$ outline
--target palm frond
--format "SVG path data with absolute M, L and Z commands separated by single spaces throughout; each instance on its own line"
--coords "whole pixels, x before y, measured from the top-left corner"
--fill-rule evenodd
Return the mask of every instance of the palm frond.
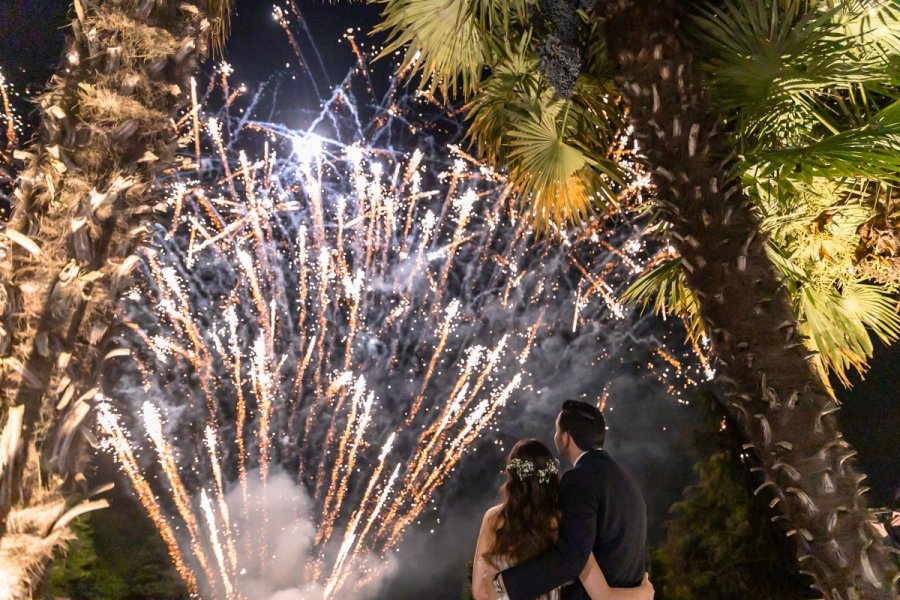
M 622 302 L 639 304 L 643 309 L 652 303 L 654 312 L 664 318 L 671 315 L 681 318 L 687 329 L 688 340 L 694 344 L 699 344 L 704 333 L 702 321 L 700 316 L 698 299 L 686 284 L 684 277 L 684 271 L 680 258 L 674 258 L 662 262 L 648 270 L 635 280 L 621 296 Z
M 503 60 L 496 65 L 489 76 L 483 81 L 480 91 L 467 107 L 466 116 L 469 121 L 467 135 L 468 139 L 476 143 L 478 153 L 494 164 L 503 164 L 505 158 L 503 152 L 510 124 L 519 119 L 528 118 L 531 112 L 539 109 L 538 104 L 542 89 L 536 59 L 528 54 L 528 38 L 524 36 L 516 48 L 506 48 Z
M 900 182 L 900 119 L 896 119 L 896 107 L 891 105 L 889 120 L 877 116 L 873 123 L 825 137 L 807 145 L 765 151 L 755 156 L 748 157 L 748 161 L 762 166 L 762 174 L 807 180 L 817 177 L 837 179 L 842 178 L 857 178 L 893 184 Z
M 848 37 L 859 40 L 859 47 L 862 52 L 879 55 L 885 60 L 891 60 L 892 56 L 900 55 L 900 6 L 895 2 L 882 1 L 878 2 L 869 2 L 865 0 L 846 0 L 842 4 L 846 7 L 839 19 L 845 33 Z
M 826 373 L 831 373 L 845 386 L 850 386 L 849 373 L 852 369 L 863 375 L 874 350 L 870 331 L 887 344 L 900 338 L 900 316 L 897 311 L 897 303 L 879 287 L 863 283 L 847 285 L 840 291 L 815 289 L 811 286 L 804 287 L 799 297 L 798 307 L 802 324 L 801 330 L 807 337 L 807 345 L 818 353 L 816 358 L 819 368 Z
M 510 123 L 509 140 L 509 183 L 529 205 L 529 211 L 539 231 L 545 230 L 549 221 L 557 224 L 578 222 L 586 218 L 594 209 L 594 204 L 609 205 L 615 203 L 615 195 L 608 177 L 617 177 L 617 168 L 610 160 L 592 153 L 574 143 L 567 137 L 568 113 L 571 109 L 572 101 L 550 100 L 546 96 L 543 105 L 537 110 Z
M 210 32 L 212 47 L 213 51 L 219 55 L 223 54 L 227 38 L 230 32 L 231 14 L 236 0 L 209 0 L 207 7 L 208 16 L 212 24 Z
M 377 0 L 384 4 L 383 20 L 374 30 L 388 32 L 388 42 L 378 58 L 389 55 L 398 50 L 406 49 L 399 72 L 406 75 L 421 74 L 419 87 L 434 92 L 439 89 L 445 96 L 454 96 L 459 92 L 467 96 L 476 89 L 486 62 L 484 47 L 484 34 L 471 10 L 471 0 Z
M 492 33 L 484 37 L 490 51 L 495 49 L 500 51 L 514 37 L 513 33 L 519 34 L 519 31 L 514 31 L 515 25 L 520 25 L 528 20 L 529 0 L 469 0 L 468 9 L 480 31 Z
M 848 115 L 866 114 L 856 103 L 867 104 L 871 90 L 886 90 L 896 76 L 896 67 L 891 66 L 896 56 L 895 49 L 899 44 L 896 9 L 852 2 L 840 3 L 831 9 L 803 0 L 726 0 L 721 6 L 707 7 L 693 23 L 699 45 L 707 56 L 706 67 L 714 100 L 721 109 L 734 116 L 740 140 L 746 149 L 768 146 L 778 139 L 796 145 L 810 143 L 822 129 L 837 133 L 836 123 Z
M 592 75 L 584 74 L 577 80 L 572 99 L 560 100 L 542 78 L 534 54 L 529 52 L 530 38 L 526 34 L 515 48 L 504 47 L 503 60 L 496 65 L 466 109 L 469 121 L 468 138 L 477 145 L 478 152 L 496 165 L 507 169 L 511 187 L 517 191 L 539 231 L 545 229 L 551 221 L 559 225 L 581 221 L 598 205 L 607 207 L 616 203 L 612 185 L 623 181 L 618 168 L 604 153 L 612 146 L 622 124 L 621 110 L 615 103 L 614 90 Z

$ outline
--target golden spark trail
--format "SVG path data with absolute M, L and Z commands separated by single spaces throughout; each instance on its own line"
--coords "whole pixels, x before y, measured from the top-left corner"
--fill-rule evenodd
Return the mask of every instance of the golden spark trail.
M 440 281 L 435 295 L 434 304 L 436 309 L 440 307 L 452 263 L 459 246 L 459 242 L 471 215 L 477 197 L 473 190 L 468 190 L 461 196 L 452 202 L 454 210 L 457 214 L 457 222 L 455 230 L 452 236 L 452 243 L 448 246 L 447 257 L 441 272 Z
M 198 103 L 197 90 L 197 82 L 195 77 L 191 77 L 190 81 L 191 97 L 191 115 L 195 157 L 195 169 L 199 171 L 201 168 L 201 149 L 200 126 L 200 121 L 199 117 L 200 107 Z
M 211 370 L 210 355 L 208 347 L 204 341 L 202 335 L 190 315 L 190 302 L 181 287 L 174 269 L 170 268 L 161 268 L 151 253 L 147 259 L 150 267 L 158 273 L 158 281 L 165 283 L 158 288 L 163 297 L 160 307 L 167 312 L 173 323 L 178 323 L 191 345 L 192 350 L 185 354 L 200 375 L 199 380 L 202 387 L 208 410 L 211 415 L 216 413 L 216 402 L 214 393 L 209 384 L 209 375 Z M 177 299 L 177 303 L 172 299 Z
M 431 464 L 434 458 L 433 451 L 434 447 L 443 441 L 442 433 L 452 420 L 461 410 L 463 397 L 468 391 L 468 384 L 463 384 L 457 393 L 445 406 L 437 423 L 424 435 L 419 438 L 419 446 L 416 451 L 414 465 L 405 479 L 404 486 L 394 503 L 392 514 L 399 510 L 407 496 L 413 493 L 414 487 L 425 467 Z
M 237 567 L 237 556 L 234 538 L 231 528 L 231 520 L 227 504 L 225 500 L 225 490 L 218 448 L 217 434 L 212 425 L 208 424 L 205 431 L 204 440 L 210 457 L 216 489 L 216 496 L 217 504 L 224 526 L 224 534 L 229 561 L 229 573 L 233 574 Z
M 277 22 L 281 26 L 287 37 L 301 68 L 311 74 L 311 72 L 303 57 L 302 51 L 290 27 L 290 24 L 281 8 L 276 5 L 273 10 L 273 14 Z
M 308 313 L 308 304 L 309 292 L 308 283 L 306 226 L 302 226 L 297 236 L 297 248 L 295 259 L 299 266 L 298 285 L 298 304 L 299 308 L 298 321 L 299 334 L 297 344 L 297 348 L 303 348 L 306 342 L 306 321 Z M 293 388 L 293 398 L 300 398 L 305 373 L 314 344 L 311 344 L 301 367 L 297 372 Z M 294 434 L 294 418 L 297 413 L 292 413 L 290 431 Z
M 335 378 L 327 389 L 324 404 L 328 404 L 329 400 L 337 395 L 339 399 L 338 404 L 343 404 L 343 400 L 346 396 L 344 390 L 348 386 L 352 380 L 352 372 L 348 371 L 343 371 Z M 325 487 L 326 479 L 324 475 L 324 461 L 331 448 L 333 437 L 335 431 L 334 420 L 332 420 L 332 426 L 329 427 L 324 446 L 326 451 L 320 466 L 320 473 L 316 480 L 315 497 L 317 500 L 321 499 Z M 335 461 L 330 480 L 334 481 L 339 464 Z M 319 535 L 316 540 L 320 539 Z
M 413 490 L 420 474 L 436 455 L 435 448 L 443 444 L 446 436 L 446 428 L 460 416 L 477 396 L 485 382 L 492 372 L 501 356 L 508 341 L 508 335 L 504 335 L 494 350 L 488 354 L 485 366 L 471 389 L 467 381 L 469 376 L 482 360 L 485 349 L 478 346 L 470 348 L 465 368 L 450 396 L 451 402 L 446 404 L 439 420 L 424 432 L 419 440 L 428 440 L 424 447 L 420 445 L 416 453 L 418 459 L 411 473 L 406 480 L 402 494 Z
M 10 152 L 14 151 L 18 146 L 18 141 L 15 128 L 16 123 L 9 99 L 8 91 L 6 85 L 6 81 L 0 72 L 0 100 L 2 100 L 3 115 L 6 121 L 6 133 L 7 141 L 6 145 Z
M 388 496 L 398 477 L 401 465 L 397 464 L 388 481 L 384 487 L 376 502 L 371 515 L 367 520 L 366 527 L 360 535 L 360 539 L 364 539 L 374 524 L 379 522 L 377 518 L 385 506 Z
M 97 406 L 97 422 L 101 429 L 107 436 L 104 441 L 110 445 L 115 453 L 120 467 L 128 478 L 141 503 L 160 534 L 174 563 L 175 568 L 185 583 L 192 597 L 196 597 L 198 588 L 195 576 L 187 567 L 171 526 L 163 514 L 157 500 L 148 483 L 142 474 L 131 448 L 131 444 L 118 419 L 107 402 L 100 402 Z
M 525 347 L 519 357 L 518 361 L 520 365 L 524 365 L 532 349 L 538 331 L 543 324 L 543 319 L 546 311 L 546 307 L 541 309 L 541 310 L 535 323 L 529 328 L 527 340 Z
M 225 590 L 226 596 L 229 600 L 235 597 L 233 585 L 231 579 L 230 570 L 226 564 L 224 555 L 221 543 L 219 539 L 217 526 L 211 502 L 205 489 L 201 490 L 200 501 L 201 509 L 206 519 L 210 533 L 213 552 L 222 574 L 222 579 Z
M 264 487 L 268 479 L 270 442 L 269 428 L 273 409 L 273 397 L 272 374 L 269 368 L 269 362 L 265 342 L 262 337 L 257 337 L 254 348 L 251 372 L 255 389 L 260 402 L 259 411 L 259 428 L 257 438 L 259 443 L 261 479 Z
M 472 372 L 478 365 L 485 350 L 482 346 L 473 346 L 467 350 L 467 356 L 462 374 L 458 377 L 456 382 L 448 397 L 452 398 L 456 397 L 463 387 L 467 386 L 469 378 Z M 437 429 L 433 426 L 426 431 L 425 438 L 433 433 Z
M 158 411 L 151 403 L 145 402 L 143 406 L 143 417 L 148 436 L 153 443 L 159 457 L 160 464 L 169 482 L 172 492 L 172 496 L 179 514 L 186 525 L 191 539 L 191 548 L 209 581 L 216 581 L 210 568 L 200 540 L 200 529 L 190 505 L 190 500 L 181 480 L 174 458 L 162 432 L 162 425 Z
M 235 309 L 236 298 L 225 310 L 225 320 L 229 330 L 230 351 L 227 355 L 227 359 L 231 362 L 232 367 L 230 371 L 233 378 L 236 396 L 236 440 L 238 452 L 238 475 L 242 493 L 243 503 L 245 510 L 245 519 L 250 518 L 246 512 L 249 506 L 248 488 L 246 467 L 247 463 L 247 458 L 244 435 L 247 411 L 246 406 L 246 400 L 243 393 L 243 383 L 241 375 L 241 353 L 238 343 L 238 321 Z
M 380 479 L 381 474 L 385 467 L 387 458 L 393 448 L 397 434 L 392 432 L 383 446 L 377 462 L 377 466 L 371 475 L 364 494 L 358 505 L 356 510 L 351 518 L 350 525 L 347 531 L 354 531 L 365 513 L 367 507 L 370 499 Z M 373 522 L 373 519 L 368 519 L 366 528 L 358 538 L 357 550 L 367 534 Z
M 492 372 L 504 350 L 508 339 L 506 334 L 497 346 L 488 356 L 485 367 L 470 391 L 468 383 L 463 383 L 454 390 L 456 395 L 451 395 L 452 401 L 446 404 L 439 420 L 421 436 L 419 440 L 429 440 L 424 447 L 420 445 L 415 454 L 417 458 L 415 465 L 405 480 L 404 486 L 391 509 L 391 514 L 396 514 L 407 497 L 411 494 L 416 496 L 416 503 L 424 493 L 416 492 L 419 478 L 425 467 L 432 464 L 435 457 L 441 456 L 435 449 L 444 445 L 447 436 L 446 428 L 460 416 L 477 396 L 486 380 Z M 461 382 L 480 361 L 484 350 L 476 347 L 470 350 L 470 354 Z M 458 452 L 450 456 L 445 452 L 443 456 L 444 464 L 454 465 L 462 454 Z M 428 479 L 424 487 L 429 487 Z
M 385 552 L 393 547 L 399 542 L 405 528 L 419 516 L 426 506 L 424 499 L 432 494 L 462 457 L 465 447 L 477 438 L 499 409 L 505 405 L 511 395 L 521 384 L 521 374 L 517 374 L 493 399 L 483 401 L 477 410 L 472 412 L 466 421 L 466 426 L 458 437 L 444 452 L 442 462 L 432 473 L 423 485 L 414 492 L 415 498 L 405 514 L 399 517 L 385 519 L 384 523 L 390 523 L 394 529 L 384 545 Z
M 387 498 L 388 493 L 393 486 L 399 474 L 400 464 L 396 465 L 394 470 L 382 492 L 376 501 L 370 514 L 367 510 L 369 501 L 379 481 L 386 464 L 386 460 L 392 449 L 397 433 L 392 433 L 383 447 L 378 460 L 378 465 L 370 477 L 365 493 L 356 510 L 347 529 L 348 534 L 354 535 L 355 544 L 351 553 L 354 557 L 358 556 L 361 552 L 368 535 Z M 342 575 L 335 570 L 333 578 L 338 582 L 338 587 L 342 587 L 349 573 L 345 571 Z M 363 531 L 357 535 L 356 530 L 365 514 L 366 519 Z
M 269 320 L 268 304 L 261 288 L 256 269 L 253 264 L 253 260 L 249 254 L 243 250 L 239 249 L 236 254 L 236 258 L 248 280 L 254 301 L 259 315 L 258 319 L 261 327 L 265 328 Z
M 401 466 L 399 463 L 395 468 L 381 492 L 376 502 L 371 514 L 367 517 L 367 523 L 362 533 L 358 535 L 351 533 L 349 539 L 345 539 L 338 557 L 339 563 L 333 571 L 331 579 L 331 589 L 339 588 L 344 582 L 349 574 L 348 570 L 342 570 L 343 565 L 346 558 L 350 553 L 350 549 L 355 541 L 358 548 L 362 543 L 369 531 L 373 523 L 377 522 L 378 518 L 390 492 L 397 480 Z
M 213 118 L 207 122 L 207 129 L 219 154 L 225 174 L 225 180 L 232 198 L 236 202 L 240 199 L 234 184 L 233 176 L 221 132 L 221 124 L 217 119 Z
M 325 401 L 322 394 L 321 381 L 321 373 L 324 356 L 325 333 L 327 329 L 327 319 L 326 308 L 328 301 L 329 282 L 331 278 L 330 267 L 330 254 L 324 240 L 324 224 L 321 205 L 321 188 L 319 184 L 306 169 L 308 182 L 312 185 L 314 191 L 309 193 L 314 225 L 314 249 L 319 251 L 318 265 L 319 269 L 318 278 L 319 291 L 318 302 L 318 345 L 316 349 L 317 362 L 313 377 L 316 394 L 316 402 L 309 409 L 304 430 L 304 441 L 309 440 L 313 422 Z
M 429 209 L 423 219 L 421 240 L 414 265 L 409 274 L 406 284 L 406 289 L 411 289 L 416 275 L 421 273 L 423 266 L 422 262 L 426 255 L 426 249 L 434 234 L 437 222 L 435 214 Z
M 345 468 L 352 471 L 352 466 L 347 464 L 345 455 L 350 437 L 354 429 L 367 426 L 368 422 L 368 414 L 363 425 L 357 424 L 357 414 L 361 404 L 361 400 L 366 391 L 366 384 L 365 377 L 361 375 L 355 383 L 350 412 L 347 418 L 344 434 L 340 440 L 330 479 L 330 485 L 324 501 L 322 513 L 327 515 L 316 536 L 316 543 L 322 543 L 330 538 L 339 507 L 331 507 L 341 477 L 341 473 Z M 332 444 L 330 438 L 326 437 L 325 447 L 330 448 Z M 335 429 L 333 418 L 329 431 L 329 436 Z M 349 376 L 350 372 L 346 370 L 345 374 Z
M 368 392 L 362 404 L 363 415 L 355 422 L 354 438 L 348 452 L 346 443 L 342 441 L 342 448 L 340 454 L 339 463 L 345 465 L 342 470 L 343 474 L 342 481 L 337 487 L 337 498 L 335 502 L 333 511 L 335 515 L 341 511 L 348 488 L 350 478 L 354 471 L 359 452 L 364 445 L 364 437 L 372 420 L 372 410 L 375 398 L 374 392 Z
M 406 421 L 406 425 L 410 425 L 418 412 L 424 399 L 424 395 L 447 341 L 454 319 L 458 315 L 460 305 L 459 301 L 454 299 L 448 306 L 444 314 L 444 320 L 441 329 L 439 341 L 433 353 L 425 374 L 423 381 L 408 414 Z

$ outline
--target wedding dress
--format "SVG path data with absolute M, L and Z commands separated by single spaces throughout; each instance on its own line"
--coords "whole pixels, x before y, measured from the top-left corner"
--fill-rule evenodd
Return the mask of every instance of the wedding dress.
M 558 588 L 548 593 L 538 597 L 534 600 L 560 600 L 560 589 Z M 513 566 L 505 557 L 496 561 L 498 570 L 502 571 L 512 566 Z M 504 593 L 499 596 L 499 600 L 509 600 L 509 596 Z

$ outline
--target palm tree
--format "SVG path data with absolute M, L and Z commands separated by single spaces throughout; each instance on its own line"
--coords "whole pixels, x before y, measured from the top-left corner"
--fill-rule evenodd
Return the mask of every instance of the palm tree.
M 99 392 L 95 384 L 102 361 L 116 354 L 103 354 L 114 331 L 116 299 L 129 284 L 129 273 L 138 261 L 134 254 L 145 238 L 145 221 L 164 204 L 151 192 L 154 179 L 175 163 L 178 144 L 171 118 L 185 105 L 190 77 L 207 54 L 210 41 L 221 43 L 229 8 L 227 0 L 74 0 L 74 17 L 63 66 L 41 98 L 42 124 L 38 137 L 28 150 L 17 155 L 27 163 L 16 184 L 14 212 L 0 239 L 0 390 L 0 599 L 32 598 L 55 550 L 73 536 L 67 524 L 79 513 L 106 505 L 103 501 L 82 501 L 90 496 L 83 477 L 92 403 Z
M 808 91 L 824 87 L 817 71 L 803 77 L 780 71 L 778 42 L 792 36 L 821 41 L 814 54 L 831 47 L 824 63 L 841 44 L 858 46 L 863 32 L 843 33 L 830 26 L 840 15 L 865 13 L 869 8 L 850 5 L 827 11 L 805 3 L 747 0 L 707 14 L 705 33 L 690 41 L 678 22 L 684 17 L 666 0 L 611 0 L 593 7 L 555 0 L 513 2 L 509 11 L 497 0 L 385 0 L 385 27 L 393 38 L 386 52 L 409 45 L 406 64 L 427 73 L 430 91 L 460 89 L 470 95 L 471 134 L 487 157 L 507 167 L 514 184 L 523 192 L 536 219 L 580 221 L 596 195 L 609 200 L 617 169 L 601 160 L 618 114 L 610 78 L 627 106 L 627 119 L 657 190 L 653 201 L 679 258 L 663 281 L 681 283 L 677 292 L 699 317 L 696 328 L 710 339 L 733 410 L 762 466 L 766 488 L 770 486 L 804 569 L 825 598 L 890 598 L 893 569 L 866 510 L 860 476 L 851 466 L 852 450 L 840 435 L 833 413 L 839 406 L 821 377 L 824 369 L 838 365 L 842 351 L 865 363 L 851 337 L 843 334 L 805 342 L 801 325 L 788 288 L 800 286 L 793 270 L 775 267 L 760 210 L 738 179 L 747 160 L 742 144 L 760 151 L 790 116 L 790 94 L 772 114 L 727 113 L 715 93 L 715 74 L 749 77 L 749 86 L 804 85 Z M 823 115 L 828 136 L 812 142 L 813 129 L 761 154 L 757 182 L 766 178 L 773 197 L 781 197 L 800 181 L 856 179 L 875 185 L 895 181 L 899 148 L 897 103 L 842 133 Z M 882 288 L 871 301 L 870 324 L 886 339 L 897 338 L 897 317 Z M 855 75 L 856 93 L 890 69 L 896 54 L 871 59 Z M 789 211 L 773 202 L 769 229 L 783 246 Z M 726 46 L 735 40 L 714 30 L 749 22 L 742 35 L 751 48 Z M 771 82 L 752 80 L 761 73 L 757 60 L 775 62 L 778 78 Z M 837 326 L 852 322 L 851 311 L 831 303 Z M 703 77 L 695 44 L 710 54 L 710 73 Z M 810 346 L 815 346 L 825 358 L 816 366 Z
M 670 229 L 672 242 L 679 254 L 686 284 L 697 298 L 698 312 L 715 354 L 723 364 L 730 403 L 760 460 L 779 507 L 795 540 L 803 569 L 810 574 L 818 591 L 828 598 L 890 597 L 890 563 L 872 528 L 872 517 L 860 500 L 859 475 L 846 460 L 854 454 L 842 439 L 833 415 L 838 406 L 809 360 L 788 291 L 768 254 L 768 242 L 754 206 L 730 171 L 736 167 L 720 113 L 713 108 L 694 61 L 693 49 L 676 28 L 677 18 L 671 6 L 663 2 L 634 2 L 612 8 L 606 16 L 607 41 L 630 108 L 630 118 L 658 191 L 657 203 Z M 784 163 L 799 162 L 797 154 L 782 158 Z
M 897 218 L 896 117 L 892 117 L 890 54 L 900 50 L 900 38 L 879 31 L 898 27 L 898 13 L 885 6 L 879 11 L 854 9 L 822 12 L 798 12 L 796 2 L 775 21 L 770 21 L 771 8 L 760 2 L 760 10 L 746 10 L 728 1 L 721 9 L 694 20 L 716 109 L 730 117 L 739 154 L 736 161 L 744 192 L 752 202 L 763 230 L 769 237 L 769 254 L 788 287 L 808 346 L 818 353 L 812 360 L 826 385 L 830 375 L 849 387 L 848 371 L 863 373 L 872 354 L 872 335 L 890 344 L 900 333 L 895 296 L 900 287 L 900 270 L 896 269 L 898 250 L 891 225 Z M 702 334 L 696 300 L 684 284 L 684 271 L 677 256 L 654 267 L 634 285 L 628 296 L 645 304 L 654 300 L 657 311 L 678 313 L 687 320 L 695 337 Z M 762 48 L 757 31 L 767 31 L 773 47 Z M 766 62 L 764 52 L 778 52 L 784 59 Z M 858 164 L 847 164 L 850 157 L 859 158 Z

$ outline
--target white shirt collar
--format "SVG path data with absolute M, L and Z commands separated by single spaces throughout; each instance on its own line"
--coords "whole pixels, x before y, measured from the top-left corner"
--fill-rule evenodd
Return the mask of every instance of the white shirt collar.
M 589 450 L 587 451 L 583 451 L 576 459 L 573 465 L 573 466 L 577 466 L 578 463 L 584 455 L 591 451 Z

